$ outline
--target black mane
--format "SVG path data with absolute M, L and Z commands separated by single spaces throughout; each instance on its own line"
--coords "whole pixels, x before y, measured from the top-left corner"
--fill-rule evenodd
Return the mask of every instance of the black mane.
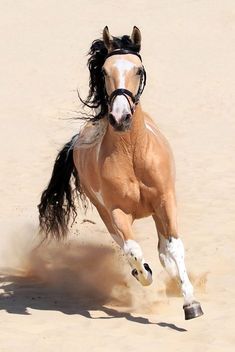
M 83 100 L 79 97 L 83 104 L 91 109 L 92 109 L 92 113 L 89 115 L 92 120 L 98 120 L 102 118 L 107 114 L 108 110 L 105 88 L 105 84 L 104 77 L 102 72 L 102 68 L 106 58 L 108 51 L 105 45 L 103 40 L 99 39 L 93 42 L 88 53 L 90 57 L 87 64 L 90 72 L 89 87 L 89 92 L 87 98 Z M 124 49 L 139 53 L 140 49 L 140 46 L 133 43 L 129 35 L 125 35 L 121 37 L 113 37 L 112 44 L 112 49 Z

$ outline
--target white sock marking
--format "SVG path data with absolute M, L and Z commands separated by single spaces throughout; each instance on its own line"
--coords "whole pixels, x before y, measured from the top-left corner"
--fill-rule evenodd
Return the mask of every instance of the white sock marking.
M 173 237 L 167 239 L 160 234 L 159 253 L 160 259 L 163 265 L 170 274 L 174 276 L 178 275 L 180 279 L 181 287 L 184 298 L 184 304 L 190 304 L 194 300 L 193 291 L 193 287 L 188 277 L 185 265 L 184 256 L 184 247 L 181 239 L 177 239 Z
M 138 258 L 136 259 L 142 262 L 143 260 L 143 254 L 140 245 L 134 240 L 128 240 L 124 242 L 124 248 L 123 248 L 126 255 L 131 259 L 136 260 L 133 258 Z

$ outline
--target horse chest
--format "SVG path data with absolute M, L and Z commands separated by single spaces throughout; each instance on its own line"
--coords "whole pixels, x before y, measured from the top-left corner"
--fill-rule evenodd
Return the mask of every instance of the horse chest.
M 114 205 L 127 213 L 132 213 L 134 218 L 139 218 L 147 216 L 153 214 L 152 202 L 154 195 L 154 189 L 145 185 L 142 179 L 137 176 L 134 168 L 132 163 L 126 163 L 117 162 L 112 164 L 107 163 L 106 165 L 102 167 L 100 171 L 101 187 L 103 198 L 108 205 Z
M 144 158 L 138 158 L 138 163 L 132 161 L 133 159 L 121 154 L 116 154 L 106 155 L 106 148 L 100 148 L 100 144 L 89 150 L 89 159 L 85 150 L 77 150 L 77 159 L 75 156 L 75 163 L 77 167 L 82 185 L 86 191 L 87 195 L 95 205 L 97 203 L 107 208 L 117 207 L 128 213 L 132 213 L 134 218 L 140 218 L 153 214 L 152 202 L 155 196 L 154 189 L 156 188 L 146 185 L 145 178 L 149 179 L 148 170 L 145 170 L 145 166 Z

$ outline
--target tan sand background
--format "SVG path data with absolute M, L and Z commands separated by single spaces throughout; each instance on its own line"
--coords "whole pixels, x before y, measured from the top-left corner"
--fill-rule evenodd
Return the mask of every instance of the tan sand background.
M 0 304 L 0 352 L 55 351 L 172 351 L 235 351 L 235 275 L 234 205 L 235 189 L 234 177 L 235 123 L 235 4 L 233 0 L 197 0 L 96 1 L 70 0 L 26 1 L 0 0 L 0 77 L 1 85 L 0 102 L 1 122 L 0 189 L 1 193 L 0 238 L 1 293 Z M 142 53 L 148 77 L 147 86 L 142 99 L 142 105 L 154 118 L 171 143 L 176 161 L 180 232 L 185 243 L 188 267 L 196 287 L 197 297 L 202 303 L 205 315 L 192 321 L 184 321 L 181 298 L 167 280 L 158 260 L 156 234 L 151 218 L 135 223 L 136 235 L 154 272 L 154 284 L 147 288 L 141 288 L 130 275 L 128 266 L 121 253 L 112 242 L 94 209 L 85 216 L 80 214 L 67 243 L 43 248 L 39 251 L 32 251 L 37 242 L 37 209 L 40 193 L 48 181 L 57 151 L 80 127 L 79 121 L 64 120 L 76 116 L 79 106 L 76 91 L 77 87 L 86 96 L 88 78 L 86 53 L 91 42 L 99 36 L 106 24 L 114 35 L 129 34 L 134 24 L 141 29 L 143 38 Z M 97 223 L 82 222 L 86 218 Z

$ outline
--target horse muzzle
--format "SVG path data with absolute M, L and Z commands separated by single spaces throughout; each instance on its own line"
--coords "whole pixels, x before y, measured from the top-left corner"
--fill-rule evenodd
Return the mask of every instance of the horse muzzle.
M 129 130 L 130 130 L 132 121 L 132 116 L 130 113 L 126 113 L 122 115 L 120 119 L 116 119 L 114 115 L 111 112 L 108 117 L 109 118 L 109 122 L 115 131 L 121 132 L 125 132 Z

